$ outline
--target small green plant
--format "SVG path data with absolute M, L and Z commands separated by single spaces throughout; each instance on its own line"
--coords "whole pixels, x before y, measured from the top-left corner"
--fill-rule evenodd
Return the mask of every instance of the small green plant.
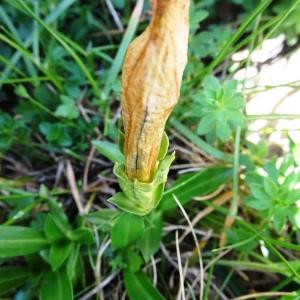
M 68 96 L 62 95 L 60 97 L 62 104 L 58 106 L 55 112 L 55 116 L 65 118 L 65 119 L 70 120 L 77 119 L 79 116 L 80 115 L 78 109 L 74 100 Z
M 296 227 L 300 229 L 300 209 L 298 205 L 300 198 L 300 192 L 299 188 L 300 178 L 300 173 L 298 169 L 295 169 L 294 165 L 291 159 L 287 159 L 281 163 L 278 167 L 273 163 L 267 163 L 264 168 L 260 169 L 260 173 L 256 172 L 248 173 L 247 178 L 247 182 L 250 188 L 251 194 L 250 196 L 246 197 L 245 202 L 246 205 L 258 211 L 269 220 L 273 222 L 275 228 L 278 232 L 282 231 L 288 220 Z
M 5 113 L 1 112 L 0 113 L 0 152 L 5 152 L 11 148 L 14 144 L 18 143 L 19 138 L 20 139 L 25 141 L 28 137 L 28 133 L 29 131 L 23 123 L 17 122 L 9 115 Z
M 215 57 L 219 52 L 222 48 L 228 39 L 232 34 L 232 29 L 228 26 L 229 27 L 210 26 L 209 30 L 203 31 L 197 34 L 192 38 L 190 50 L 192 55 L 196 57 L 202 59 L 209 57 Z
M 80 217 L 76 218 L 75 222 L 71 225 L 66 215 L 55 199 L 51 197 L 46 188 L 42 187 L 39 197 L 39 202 L 46 201 L 50 213 L 39 213 L 38 221 L 32 223 L 31 227 L 19 226 L 12 226 L 0 225 L 0 259 L 5 261 L 9 258 L 24 256 L 26 257 L 26 264 L 22 267 L 7 266 L 5 275 L 0 273 L 0 295 L 7 294 L 12 287 L 16 288 L 25 284 L 32 289 L 32 296 L 39 291 L 40 300 L 55 299 L 73 299 L 73 290 L 72 285 L 76 283 L 79 277 L 83 275 L 81 269 L 80 274 L 75 274 L 82 265 L 82 259 L 80 256 L 80 250 L 82 246 L 93 244 L 95 242 L 93 233 L 91 229 L 87 227 L 84 219 Z
M 197 134 L 206 135 L 211 139 L 215 139 L 217 138 L 224 142 L 229 140 L 235 130 L 239 126 L 245 126 L 245 118 L 243 113 L 244 101 L 241 93 L 237 92 L 237 82 L 232 80 L 227 81 L 222 84 L 220 82 L 215 76 L 208 76 L 203 81 L 203 91 L 194 96 L 195 104 L 192 109 L 192 116 L 202 117 L 197 128 Z

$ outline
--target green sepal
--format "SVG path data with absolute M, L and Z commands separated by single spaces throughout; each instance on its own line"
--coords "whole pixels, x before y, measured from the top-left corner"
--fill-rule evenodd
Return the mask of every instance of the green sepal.
M 140 182 L 136 179 L 132 181 L 127 177 L 124 164 L 116 163 L 114 167 L 114 173 L 117 177 L 122 192 L 118 193 L 109 199 L 108 201 L 123 210 L 127 212 L 143 216 L 151 212 L 159 203 L 163 195 L 164 187 L 167 180 L 167 177 L 171 164 L 175 158 L 175 154 L 174 151 L 171 155 L 167 155 L 164 159 L 160 161 L 157 169 L 154 175 L 152 182 L 148 183 Z
M 160 148 L 158 156 L 158 160 L 163 160 L 167 154 L 167 153 L 169 146 L 169 139 L 165 131 L 164 131 L 162 139 Z
M 118 145 L 120 150 L 124 155 L 124 147 L 125 137 L 124 133 L 120 130 L 119 129 L 119 134 Z

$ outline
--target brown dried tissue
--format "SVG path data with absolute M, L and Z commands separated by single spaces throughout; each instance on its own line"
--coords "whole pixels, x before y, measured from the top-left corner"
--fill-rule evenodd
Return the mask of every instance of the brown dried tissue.
M 151 22 L 145 31 L 131 43 L 127 51 L 123 68 L 122 81 L 122 112 L 125 136 L 124 148 L 126 173 L 130 180 L 136 179 L 142 182 L 150 182 L 157 167 L 157 159 L 166 121 L 177 102 L 179 97 L 182 76 L 187 60 L 188 35 L 189 31 L 189 0 L 152 0 L 153 15 Z

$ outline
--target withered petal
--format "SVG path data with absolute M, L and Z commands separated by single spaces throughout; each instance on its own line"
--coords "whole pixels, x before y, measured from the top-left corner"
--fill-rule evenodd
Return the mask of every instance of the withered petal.
M 166 121 L 177 102 L 179 97 L 182 76 L 187 60 L 187 55 L 189 24 L 188 16 L 189 10 L 189 0 L 152 0 L 153 14 L 150 24 L 146 30 L 130 44 L 124 62 L 122 78 L 122 112 L 125 135 L 124 151 L 125 157 L 125 165 L 127 176 L 131 179 L 135 178 L 142 182 L 150 182 L 156 169 L 156 164 L 162 137 Z

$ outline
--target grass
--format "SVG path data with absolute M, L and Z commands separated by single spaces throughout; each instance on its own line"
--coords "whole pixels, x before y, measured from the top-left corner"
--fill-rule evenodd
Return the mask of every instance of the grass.
M 247 69 L 255 66 L 252 55 L 267 39 L 285 35 L 283 50 L 275 57 L 289 59 L 300 39 L 297 21 L 300 16 L 300 0 L 286 1 L 224 1 L 222 8 L 220 2 L 195 0 L 189 17 L 195 26 L 190 37 L 190 50 L 180 100 L 167 125 L 171 151 L 176 150 L 176 161 L 171 169 L 161 204 L 150 214 L 142 218 L 121 211 L 106 201 L 120 190 L 112 170 L 115 158 L 124 158 L 117 146 L 122 128 L 120 111 L 121 91 L 120 75 L 126 51 L 132 39 L 144 30 L 150 19 L 149 1 L 127 1 L 109 0 L 100 2 L 67 0 L 53 1 L 12 0 L 2 2 L 0 10 L 0 242 L 9 246 L 0 248 L 0 297 L 4 299 L 56 299 L 121 299 L 140 300 L 177 299 L 274 299 L 289 300 L 300 299 L 299 230 L 298 194 L 300 158 L 298 145 L 291 131 L 283 130 L 282 135 L 286 134 L 287 149 L 279 145 L 282 152 L 274 154 L 267 130 L 260 129 L 261 144 L 255 145 L 248 141 L 252 123 L 258 120 L 272 121 L 268 126 L 276 130 L 276 124 L 283 120 L 298 121 L 299 115 L 295 102 L 295 113 L 248 114 L 234 100 L 241 96 L 245 105 L 258 94 L 287 88 L 296 93 L 299 89 L 299 79 L 247 88 Z M 249 55 L 237 64 L 232 61 L 232 54 L 240 50 L 248 50 Z M 229 81 L 245 68 L 245 80 L 236 85 Z M 200 125 L 206 115 L 210 115 L 204 131 Z M 225 27 L 230 28 L 231 37 L 222 36 Z M 235 117 L 242 112 L 243 124 Z M 267 67 L 273 60 L 267 61 L 260 66 Z

